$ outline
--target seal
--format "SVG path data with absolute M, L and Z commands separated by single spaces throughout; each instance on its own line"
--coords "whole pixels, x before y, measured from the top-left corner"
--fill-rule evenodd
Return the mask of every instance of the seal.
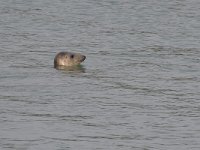
M 60 52 L 55 56 L 54 61 L 54 68 L 59 68 L 60 66 L 63 67 L 67 67 L 76 66 L 82 63 L 86 58 L 87 57 L 79 53 L 67 52 Z

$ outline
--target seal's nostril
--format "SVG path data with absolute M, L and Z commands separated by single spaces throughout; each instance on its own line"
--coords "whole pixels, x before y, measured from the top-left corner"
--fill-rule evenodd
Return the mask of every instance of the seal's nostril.
M 83 56 L 83 62 L 86 58 L 86 56 Z

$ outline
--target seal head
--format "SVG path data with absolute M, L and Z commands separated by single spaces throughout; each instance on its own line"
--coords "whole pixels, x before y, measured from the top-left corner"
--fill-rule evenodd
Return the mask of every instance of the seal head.
M 56 68 L 60 66 L 68 67 L 73 66 L 80 65 L 78 64 L 82 63 L 86 58 L 87 57 L 79 53 L 65 52 L 61 52 L 57 54 L 54 59 L 54 67 Z

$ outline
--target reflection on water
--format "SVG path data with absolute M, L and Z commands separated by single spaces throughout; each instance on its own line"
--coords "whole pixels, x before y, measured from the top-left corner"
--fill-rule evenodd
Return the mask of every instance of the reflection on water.
M 77 72 L 82 73 L 80 72 L 84 73 L 85 71 L 85 67 L 84 69 L 83 65 L 76 65 L 74 66 L 56 66 L 55 69 L 60 70 L 67 72 L 72 72 L 76 73 L 74 72 L 79 73 Z
M 117 0 L 113 1 L 109 0 L 94 1 L 90 0 L 74 1 L 65 0 L 51 1 L 0 0 L 0 111 L 0 150 L 64 150 L 79 149 L 83 150 L 104 149 L 114 150 L 118 149 L 129 150 L 169 150 L 200 150 L 200 125 L 199 103 L 200 97 L 200 70 L 199 35 L 200 19 L 199 0 L 187 1 L 163 1 L 157 0 L 147 1 Z M 67 50 L 82 53 L 88 57 L 80 66 L 53 68 L 54 53 Z

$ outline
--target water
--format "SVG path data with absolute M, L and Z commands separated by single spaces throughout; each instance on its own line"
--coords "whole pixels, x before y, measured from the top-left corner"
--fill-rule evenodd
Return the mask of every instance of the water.
M 200 73 L 200 31 L 200 0 L 170 0 L 164 1 L 154 0 L 150 1 L 128 0 L 98 0 L 60 0 L 56 1 L 50 0 L 37 0 L 33 1 L 27 0 L 0 0 L 0 111 L 0 150 L 59 150 L 74 149 L 91 150 L 98 149 L 113 150 L 120 149 L 127 150 L 131 149 L 138 150 L 200 150 L 200 107 L 199 103 L 200 97 L 199 91 Z M 53 60 L 56 53 L 65 50 L 82 53 L 87 56 L 81 70 L 57 70 L 53 68 Z

